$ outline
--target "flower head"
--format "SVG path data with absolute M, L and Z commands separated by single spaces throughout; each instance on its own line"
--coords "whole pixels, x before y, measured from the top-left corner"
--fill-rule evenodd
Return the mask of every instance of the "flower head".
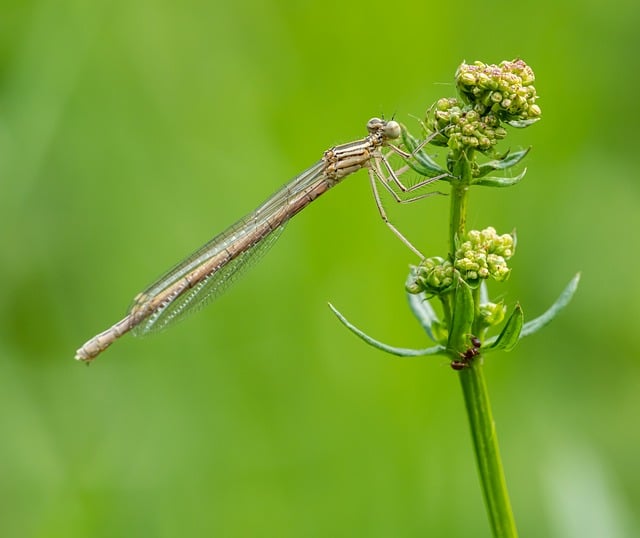
M 453 267 L 451 262 L 440 257 L 431 257 L 422 261 L 419 266 L 413 268 L 412 273 L 413 277 L 406 287 L 408 293 L 418 293 L 425 292 L 435 294 L 442 292 L 450 288 L 453 283 Z
M 482 279 L 493 278 L 498 281 L 506 279 L 510 271 L 506 262 L 514 253 L 515 245 L 514 237 L 509 234 L 498 235 L 493 226 L 480 231 L 476 230 L 469 231 L 463 241 L 456 250 L 454 266 L 460 273 L 463 279 L 470 283 L 475 283 Z
M 489 227 L 483 230 L 473 230 L 468 232 L 456 250 L 454 263 L 438 256 L 424 259 L 419 266 L 412 268 L 412 277 L 406 287 L 407 291 L 415 294 L 423 292 L 430 294 L 438 294 L 449 290 L 454 282 L 454 278 L 456 271 L 468 283 L 473 285 L 478 284 L 480 280 L 491 278 L 501 281 L 507 278 L 510 272 L 506 262 L 514 254 L 515 240 L 511 234 L 498 235 L 494 227 Z
M 436 133 L 434 143 L 447 146 L 454 150 L 468 147 L 482 151 L 486 151 L 490 149 L 500 140 L 506 136 L 506 130 L 500 126 L 500 120 L 494 113 L 490 112 L 483 116 L 470 106 L 464 104 L 456 98 L 443 98 L 438 101 L 432 112 L 433 118 L 429 123 L 429 127 Z
M 535 77 L 532 69 L 522 60 L 518 59 L 512 61 L 504 61 L 497 65 L 488 65 L 478 61 L 471 64 L 463 63 L 458 69 L 456 76 L 456 82 L 458 90 L 464 102 L 468 104 L 482 116 L 490 112 L 496 115 L 502 121 L 516 121 L 531 120 L 539 117 L 542 109 L 536 104 L 537 96 L 534 84 Z

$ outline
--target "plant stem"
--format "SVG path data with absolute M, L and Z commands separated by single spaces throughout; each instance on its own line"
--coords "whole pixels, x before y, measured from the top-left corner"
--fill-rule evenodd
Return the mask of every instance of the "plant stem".
M 460 370 L 460 380 L 472 434 L 480 479 L 482 484 L 483 493 L 494 536 L 498 538 L 517 538 L 516 526 L 507 489 L 503 468 L 500 456 L 496 431 L 482 368 L 481 360 L 474 360 L 469 367 Z
M 506 484 L 491 407 L 483 373 L 481 356 L 469 362 L 468 367 L 460 369 L 459 375 L 475 449 L 477 464 L 485 501 L 494 536 L 498 538 L 517 538 L 517 532 Z M 454 262 L 457 240 L 464 236 L 468 198 L 468 190 L 472 181 L 471 161 L 473 156 L 471 149 L 466 152 L 458 152 L 454 156 L 455 161 L 454 174 L 457 179 L 452 182 L 450 217 L 450 255 Z M 476 318 L 479 310 L 479 289 L 473 290 Z M 464 351 L 463 341 L 449 343 L 454 351 Z
M 450 255 L 452 260 L 455 255 L 457 240 L 463 236 L 465 232 L 466 216 L 466 211 L 468 199 L 468 186 L 456 181 L 452 183 L 452 190 L 451 195 L 452 203 L 450 209 L 450 235 L 449 239 L 450 249 Z
M 472 177 L 470 162 L 471 155 L 464 152 L 456 152 L 453 157 L 455 161 L 454 174 L 455 179 L 451 181 L 452 192 L 451 193 L 450 218 L 450 234 L 449 238 L 450 250 L 450 254 L 452 261 L 455 255 L 457 240 L 463 236 L 465 232 L 466 217 L 468 198 L 468 192 Z

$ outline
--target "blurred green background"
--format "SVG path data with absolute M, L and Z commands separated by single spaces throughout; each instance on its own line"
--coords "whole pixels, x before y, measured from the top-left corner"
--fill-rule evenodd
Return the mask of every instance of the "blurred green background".
M 519 231 L 512 279 L 491 289 L 511 304 L 519 299 L 530 316 L 542 313 L 578 269 L 584 276 L 575 301 L 546 331 L 525 340 L 512 354 L 490 355 L 485 364 L 513 505 L 522 536 L 615 537 L 640 535 L 639 407 L 640 393 L 638 202 L 638 8 L 636 2 L 417 2 L 271 2 L 0 0 L 0 535 L 8 537 L 130 536 L 311 537 L 489 537 L 459 384 L 444 358 L 397 360 L 363 344 L 338 323 L 325 304 L 330 300 L 356 324 L 388 343 L 415 348 L 430 345 L 406 306 L 403 286 L 408 264 L 417 261 L 379 220 L 365 173 L 355 175 L 296 217 L 269 255 L 211 307 L 167 332 L 149 339 L 124 338 L 87 369 L 72 359 L 77 346 L 124 315 L 129 300 L 156 276 L 244 214 L 333 145 L 363 136 L 370 116 L 393 115 L 409 125 L 438 97 L 454 95 L 453 74 L 461 60 L 493 63 L 521 56 L 535 69 L 544 121 L 509 136 L 512 146 L 533 145 L 527 178 L 514 189 L 473 191 L 469 225 Z M 448 199 L 441 197 L 389 209 L 395 223 L 429 255 L 445 254 Z

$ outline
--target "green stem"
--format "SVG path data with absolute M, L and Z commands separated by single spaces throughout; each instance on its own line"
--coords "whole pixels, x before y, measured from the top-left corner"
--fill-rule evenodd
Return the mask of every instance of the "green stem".
M 477 337 L 481 338 L 481 330 L 479 326 L 481 325 L 480 308 L 480 288 L 479 286 L 472 290 L 474 302 L 474 321 L 472 327 L 472 334 Z
M 451 293 L 447 294 L 442 294 L 438 296 L 440 300 L 443 308 L 443 318 L 448 327 L 451 323 L 452 313 L 450 301 L 451 299 Z
M 450 218 L 450 234 L 449 239 L 451 260 L 453 260 L 455 254 L 457 239 L 462 237 L 465 232 L 466 218 L 468 199 L 468 191 L 472 178 L 472 173 L 470 164 L 472 155 L 462 152 L 456 152 L 453 157 L 455 161 L 454 174 L 455 179 L 451 181 L 452 192 L 451 193 Z
M 459 371 L 461 383 L 471 430 L 482 489 L 494 536 L 498 538 L 517 538 L 517 531 L 508 493 L 500 455 L 496 431 L 483 373 L 481 357 L 469 361 L 469 366 Z M 450 215 L 450 255 L 454 262 L 457 239 L 464 237 L 468 199 L 468 190 L 472 182 L 472 149 L 467 152 L 458 152 L 454 157 L 455 161 L 454 174 L 456 178 L 452 183 Z M 479 305 L 479 288 L 473 291 L 476 321 Z M 452 343 L 458 351 L 464 351 L 463 341 Z
M 470 367 L 460 370 L 460 378 L 475 449 L 479 474 L 482 485 L 484 497 L 493 531 L 493 535 L 497 538 L 517 538 L 517 531 L 508 493 L 500 455 L 496 431 L 482 368 L 481 360 L 473 360 Z
M 453 259 L 456 249 L 457 240 L 463 236 L 465 232 L 466 214 L 468 199 L 468 186 L 456 181 L 452 183 L 450 214 L 450 235 L 449 239 L 451 260 Z

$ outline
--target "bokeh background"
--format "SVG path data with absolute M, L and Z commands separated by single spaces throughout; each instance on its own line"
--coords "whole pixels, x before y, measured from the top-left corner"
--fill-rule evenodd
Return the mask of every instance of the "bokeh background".
M 523 341 L 513 353 L 489 356 L 486 371 L 514 509 L 522 536 L 615 537 L 640 536 L 640 427 L 640 353 L 638 263 L 638 8 L 636 2 L 395 2 L 273 2 L 0 0 L 0 535 L 8 537 L 133 536 L 308 537 L 489 536 L 458 379 L 442 358 L 400 360 L 365 345 L 339 324 L 325 304 L 330 300 L 361 328 L 391 344 L 409 347 L 430 345 L 406 306 L 403 283 L 413 255 L 380 223 L 364 172 L 354 176 L 297 216 L 269 255 L 211 307 L 165 333 L 146 339 L 124 338 L 87 369 L 72 359 L 77 346 L 124 315 L 130 299 L 156 276 L 245 213 L 334 144 L 361 137 L 371 115 L 394 116 L 411 126 L 437 97 L 454 95 L 453 74 L 461 60 L 495 63 L 521 56 L 535 69 L 544 121 L 509 136 L 511 147 L 532 145 L 527 178 L 514 189 L 473 191 L 469 223 L 518 231 L 519 247 L 510 281 L 491 290 L 511 304 L 519 299 L 530 316 L 541 314 L 578 270 L 584 276 L 576 299 L 548 329 Z M 438 196 L 410 206 L 388 207 L 395 223 L 429 255 L 446 253 L 447 198 Z

